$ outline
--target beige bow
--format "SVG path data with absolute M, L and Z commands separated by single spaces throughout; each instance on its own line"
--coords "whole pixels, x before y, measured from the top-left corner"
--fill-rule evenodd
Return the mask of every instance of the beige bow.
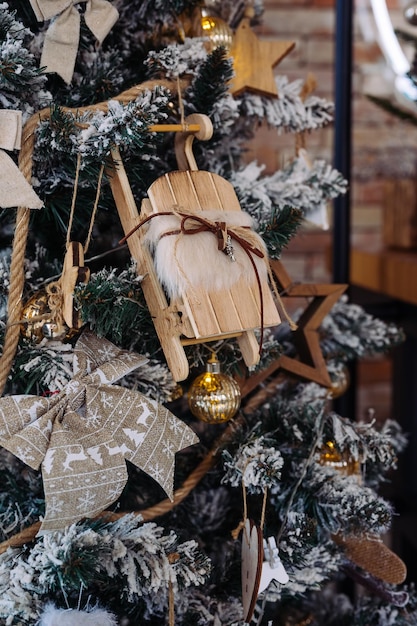
M 46 510 L 41 530 L 58 530 L 85 517 L 93 517 L 113 503 L 120 495 L 128 478 L 125 459 L 130 461 L 158 482 L 171 499 L 173 495 L 175 453 L 197 442 L 198 438 L 191 429 L 162 405 L 138 392 L 112 384 L 147 362 L 146 358 L 132 352 L 121 350 L 106 339 L 99 338 L 90 331 L 85 331 L 78 340 L 74 352 L 74 376 L 64 387 L 60 393 L 47 397 L 28 395 L 7 396 L 0 399 L 0 444 L 35 470 L 41 465 L 45 492 Z
M 20 206 L 39 209 L 44 205 L 15 163 L 3 150 L 12 151 L 16 149 L 20 149 L 21 142 L 22 122 L 22 115 L 20 111 L 10 110 L 0 110 L 0 207 L 7 208 Z
M 64 79 L 66 83 L 70 83 L 72 78 L 78 49 L 80 25 L 80 14 L 75 5 L 86 1 L 86 10 L 84 16 L 86 24 L 97 39 L 101 43 L 117 20 L 119 15 L 117 10 L 106 0 L 30 0 L 33 9 L 38 21 L 45 21 L 53 19 L 46 33 L 41 60 L 41 66 L 46 67 L 46 72 L 56 72 Z

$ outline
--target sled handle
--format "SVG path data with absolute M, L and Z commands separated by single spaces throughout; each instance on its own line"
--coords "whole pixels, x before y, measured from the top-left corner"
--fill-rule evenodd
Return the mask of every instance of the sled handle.
M 198 167 L 195 160 L 192 149 L 193 142 L 195 137 L 200 140 L 207 141 L 212 137 L 213 131 L 213 126 L 209 117 L 203 114 L 196 113 L 188 116 L 185 119 L 186 131 L 177 133 L 175 137 L 175 152 L 178 168 L 180 170 L 190 170 L 197 171 Z M 196 131 L 190 129 L 196 125 L 200 128 Z

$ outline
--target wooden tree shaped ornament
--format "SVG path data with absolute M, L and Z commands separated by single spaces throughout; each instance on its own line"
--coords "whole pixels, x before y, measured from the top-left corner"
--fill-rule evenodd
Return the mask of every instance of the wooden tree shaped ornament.
M 259 344 L 253 329 L 279 325 L 280 318 L 268 284 L 267 272 L 263 274 L 259 264 L 266 263 L 255 242 L 256 235 L 247 224 L 247 215 L 242 211 L 232 185 L 220 176 L 207 171 L 198 170 L 192 154 L 192 142 L 194 138 L 209 139 L 212 129 L 209 118 L 197 114 L 186 118 L 187 125 L 197 125 L 198 131 L 185 130 L 176 143 L 177 160 L 180 169 L 166 174 L 155 181 L 148 190 L 148 198 L 143 199 L 138 229 L 138 213 L 120 156 L 115 150 L 112 155 L 117 164 L 111 180 L 112 190 L 132 257 L 136 260 L 138 273 L 144 276 L 142 287 L 166 359 L 175 381 L 187 379 L 189 369 L 183 345 L 206 342 L 236 336 L 244 359 L 248 366 L 256 364 L 259 359 Z M 152 256 L 148 243 L 153 224 L 156 245 L 170 241 L 168 248 L 160 253 L 166 256 L 163 272 L 156 254 Z M 202 283 L 190 276 L 195 275 L 197 265 L 203 278 Z M 173 272 L 172 286 L 169 277 L 162 284 L 161 275 Z M 236 280 L 227 282 L 239 266 L 243 273 L 235 275 Z M 215 248 L 212 254 L 207 253 L 214 243 Z M 191 247 L 187 247 L 191 239 L 195 242 Z

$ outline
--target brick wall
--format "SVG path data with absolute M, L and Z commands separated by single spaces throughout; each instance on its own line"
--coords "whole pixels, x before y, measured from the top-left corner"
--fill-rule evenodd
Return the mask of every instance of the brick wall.
M 417 161 L 417 127 L 404 122 L 370 102 L 365 93 L 384 95 L 391 89 L 391 81 L 387 67 L 375 37 L 376 31 L 368 0 L 356 0 L 354 23 L 354 74 L 353 78 L 352 177 L 350 182 L 352 206 L 352 240 L 356 245 L 379 246 L 381 239 L 383 188 L 383 178 L 415 175 Z M 290 40 L 296 41 L 296 49 L 281 62 L 275 71 L 288 76 L 290 80 L 306 77 L 311 71 L 317 79 L 316 94 L 334 100 L 334 52 L 335 0 L 265 0 L 263 22 L 255 29 L 260 37 Z M 301 232 L 290 246 L 283 259 L 293 265 L 299 279 L 330 280 L 328 253 L 332 234 L 310 228 Z M 294 137 L 289 135 L 276 135 L 262 126 L 249 147 L 248 159 L 255 158 L 266 165 L 268 171 L 273 171 L 294 154 Z M 331 162 L 333 153 L 333 131 L 330 127 L 313 133 L 307 139 L 307 148 L 312 157 L 324 158 Z M 388 0 L 394 25 L 406 26 L 400 0 Z

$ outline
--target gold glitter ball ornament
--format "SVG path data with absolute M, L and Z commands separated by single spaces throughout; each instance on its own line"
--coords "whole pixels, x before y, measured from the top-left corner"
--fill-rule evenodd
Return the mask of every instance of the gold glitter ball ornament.
M 220 363 L 213 354 L 208 361 L 206 371 L 198 376 L 196 378 L 191 385 L 188 394 L 188 401 L 190 410 L 194 416 L 205 422 L 213 424 L 217 424 L 225 422 L 234 417 L 240 407 L 241 395 L 240 389 L 238 384 L 231 376 L 221 373 L 220 368 Z

